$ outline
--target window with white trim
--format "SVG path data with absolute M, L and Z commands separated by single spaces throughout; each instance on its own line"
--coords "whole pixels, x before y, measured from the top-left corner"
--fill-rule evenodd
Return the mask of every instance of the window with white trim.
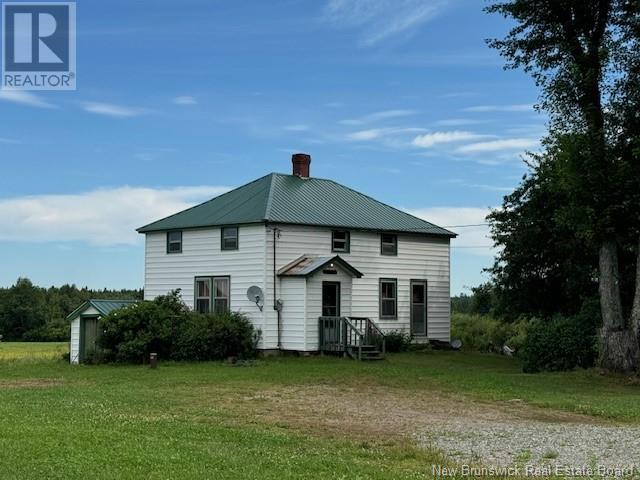
M 239 247 L 239 243 L 238 238 L 239 234 L 239 230 L 237 226 L 233 227 L 225 227 L 221 228 L 221 250 L 237 250 Z
M 222 277 L 196 277 L 195 282 L 194 309 L 200 313 L 209 313 L 213 312 L 220 313 L 230 310 L 230 277 L 224 276 Z
M 332 232 L 332 252 L 336 252 L 349 253 L 350 249 L 350 231 L 336 230 Z
M 167 234 L 167 245 L 166 250 L 168 254 L 175 253 L 182 253 L 182 237 L 183 231 L 168 231 Z
M 230 298 L 230 281 L 229 277 L 214 277 L 214 286 L 213 290 L 214 296 L 214 312 L 219 313 L 225 312 L 229 310 Z
M 397 256 L 397 248 L 398 238 L 396 234 L 391 234 L 381 233 L 381 255 L 392 256 Z
M 380 318 L 387 319 L 397 319 L 397 279 L 380 279 Z
M 207 313 L 211 311 L 211 280 L 210 276 L 205 278 L 196 278 L 195 285 L 195 310 L 200 313 Z

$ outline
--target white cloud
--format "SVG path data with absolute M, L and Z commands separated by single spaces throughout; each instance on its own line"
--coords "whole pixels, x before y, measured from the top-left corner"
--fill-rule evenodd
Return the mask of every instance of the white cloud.
M 417 113 L 415 110 L 398 109 L 388 110 L 376 112 L 358 118 L 342 120 L 338 122 L 343 125 L 361 125 L 385 120 L 413 115 Z
M 177 105 L 187 106 L 190 105 L 195 105 L 198 103 L 194 96 L 178 96 L 173 99 L 173 103 Z
M 406 35 L 415 31 L 422 25 L 436 17 L 449 2 L 441 0 L 329 0 L 325 6 L 324 19 L 337 27 L 343 28 L 356 29 L 360 30 L 360 46 L 373 46 L 383 41 L 402 34 Z
M 3 101 L 41 108 L 56 108 L 56 106 L 47 102 L 40 97 L 33 93 L 28 91 L 8 90 L 0 90 L 0 101 Z
M 491 152 L 515 150 L 524 150 L 537 147 L 539 146 L 539 140 L 527 138 L 515 138 L 511 139 L 505 139 L 474 143 L 462 146 L 457 149 L 457 153 L 476 153 Z
M 85 111 L 101 115 L 119 118 L 133 117 L 151 113 L 151 110 L 146 109 L 100 102 L 82 102 L 82 107 Z
M 511 105 L 482 105 L 474 106 L 463 109 L 463 111 L 480 113 L 487 112 L 531 112 L 535 109 L 533 104 L 513 104 Z
M 22 142 L 18 140 L 9 138 L 0 137 L 0 143 L 3 144 L 7 144 L 14 145 L 21 144 Z
M 447 119 L 441 120 L 434 122 L 434 125 L 441 126 L 449 127 L 453 127 L 469 125 L 475 125 L 485 123 L 484 121 L 475 119 L 453 118 L 455 119 Z
M 459 249 L 469 253 L 486 256 L 492 256 L 496 253 L 489 235 L 489 228 L 486 224 L 486 217 L 490 212 L 490 208 L 466 207 L 435 207 L 433 208 L 411 209 L 406 211 L 409 213 L 439 226 L 446 227 L 458 235 L 451 243 L 453 250 Z
M 363 141 L 372 140 L 378 138 L 384 134 L 384 129 L 370 129 L 368 130 L 364 130 L 355 132 L 348 134 L 347 139 L 355 141 Z
M 356 131 L 347 135 L 347 140 L 352 141 L 368 141 L 390 136 L 412 133 L 424 132 L 426 129 L 415 127 L 391 127 L 387 128 L 379 128 Z
M 287 131 L 296 132 L 300 132 L 309 130 L 309 125 L 301 124 L 292 124 L 294 125 L 289 125 L 282 127 Z
M 0 199 L 0 240 L 28 242 L 52 242 L 81 241 L 96 245 L 136 244 L 142 240 L 135 229 L 154 221 L 180 211 L 200 202 L 228 191 L 229 187 L 215 186 L 152 188 L 123 186 L 123 187 L 99 189 L 83 193 L 59 195 L 42 195 Z
M 428 148 L 438 144 L 459 142 L 472 140 L 480 138 L 484 136 L 466 131 L 446 131 L 444 132 L 433 132 L 417 136 L 413 139 L 412 144 L 417 147 Z

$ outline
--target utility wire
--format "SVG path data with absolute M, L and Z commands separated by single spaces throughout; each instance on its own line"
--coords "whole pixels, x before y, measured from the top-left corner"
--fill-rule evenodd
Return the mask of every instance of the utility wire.
M 491 225 L 488 223 L 482 223 L 478 224 L 474 224 L 458 225 L 445 226 L 442 228 L 460 228 L 471 227 L 486 226 Z

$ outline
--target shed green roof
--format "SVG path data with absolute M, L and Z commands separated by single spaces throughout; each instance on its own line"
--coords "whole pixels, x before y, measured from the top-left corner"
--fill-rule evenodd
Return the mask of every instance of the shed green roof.
M 213 226 L 256 223 L 277 223 L 325 226 L 363 230 L 416 233 L 452 237 L 457 234 L 383 203 L 331 180 L 316 178 L 302 178 L 292 175 L 272 173 L 201 204 L 139 228 L 138 232 L 142 233 Z
M 106 315 L 114 310 L 137 303 L 137 300 L 101 300 L 91 299 L 86 301 L 67 316 L 67 320 L 74 318 L 88 308 L 91 307 L 95 308 L 101 315 Z

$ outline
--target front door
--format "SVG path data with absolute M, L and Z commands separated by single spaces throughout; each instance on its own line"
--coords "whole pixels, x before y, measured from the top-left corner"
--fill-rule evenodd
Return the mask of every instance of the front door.
M 80 361 L 84 361 L 89 353 L 94 352 L 96 348 L 96 343 L 99 336 L 98 321 L 98 317 L 81 317 Z
M 339 317 L 340 315 L 340 282 L 322 282 L 322 316 Z
M 415 336 L 427 336 L 427 281 L 414 281 L 411 281 L 411 333 Z

